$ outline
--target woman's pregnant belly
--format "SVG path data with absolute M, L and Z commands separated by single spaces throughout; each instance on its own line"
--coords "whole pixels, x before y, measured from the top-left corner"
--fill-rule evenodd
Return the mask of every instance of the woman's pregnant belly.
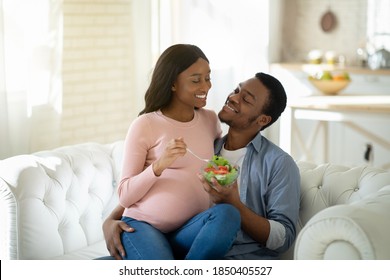
M 161 178 L 140 201 L 125 210 L 124 215 L 139 220 L 147 222 L 163 232 L 170 232 L 178 228 L 195 215 L 209 208 L 210 206 L 210 201 L 208 193 L 204 190 L 202 184 L 196 176 L 184 178 L 176 175 L 175 179 Z

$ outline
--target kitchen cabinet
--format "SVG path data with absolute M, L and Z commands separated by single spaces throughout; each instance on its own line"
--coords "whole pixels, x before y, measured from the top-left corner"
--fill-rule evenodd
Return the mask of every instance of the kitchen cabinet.
M 279 79 L 285 87 L 288 97 L 288 105 L 279 122 L 279 145 L 295 158 L 312 161 L 317 163 L 330 162 L 341 164 L 356 165 L 365 164 L 390 169 L 390 73 L 388 69 L 373 70 L 362 68 L 343 68 L 350 74 L 352 81 L 349 87 L 336 96 L 326 96 L 317 92 L 308 81 L 308 74 L 325 66 L 298 64 L 273 64 L 270 72 Z

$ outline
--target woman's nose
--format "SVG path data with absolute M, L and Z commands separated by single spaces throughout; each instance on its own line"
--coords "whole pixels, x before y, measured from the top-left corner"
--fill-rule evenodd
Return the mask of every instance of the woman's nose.
M 208 92 L 209 91 L 211 87 L 211 83 L 207 81 L 203 81 L 201 84 L 201 90 L 205 92 Z

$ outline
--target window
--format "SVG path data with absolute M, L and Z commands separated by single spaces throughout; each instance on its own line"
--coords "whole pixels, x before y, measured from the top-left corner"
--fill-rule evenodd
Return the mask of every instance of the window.
M 367 36 L 369 43 L 370 47 L 376 50 L 384 48 L 390 51 L 390 0 L 368 0 L 367 21 Z

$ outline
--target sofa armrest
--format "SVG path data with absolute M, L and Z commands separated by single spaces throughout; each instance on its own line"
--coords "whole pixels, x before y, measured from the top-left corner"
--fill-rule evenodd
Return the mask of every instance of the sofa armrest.
M 333 206 L 325 209 L 321 211 L 311 218 L 303 228 L 299 234 L 296 241 L 294 253 L 294 259 L 347 259 L 351 260 L 356 259 L 390 259 L 390 242 L 384 242 L 390 235 L 390 220 L 388 216 L 390 212 L 390 185 L 389 185 L 357 202 L 349 204 Z
M 17 224 L 17 205 L 16 200 L 13 194 L 8 187 L 5 181 L 0 178 L 0 243 L 0 260 L 12 260 L 17 259 L 17 242 L 18 237 Z

